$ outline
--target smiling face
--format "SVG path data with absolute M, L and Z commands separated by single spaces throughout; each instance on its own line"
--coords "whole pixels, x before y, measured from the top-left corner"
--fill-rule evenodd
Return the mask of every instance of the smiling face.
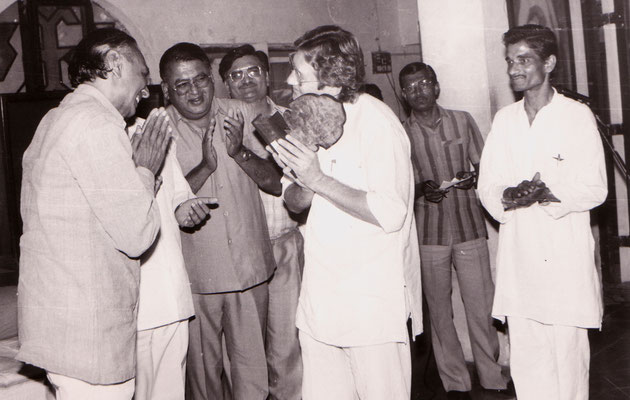
M 554 70 L 556 59 L 554 55 L 549 56 L 546 60 L 541 59 L 539 55 L 524 41 L 521 41 L 507 46 L 506 53 L 507 71 L 510 79 L 510 83 L 513 90 L 519 92 L 525 92 L 538 89 L 549 84 L 549 74 Z
M 436 101 L 439 95 L 440 90 L 438 82 L 435 81 L 427 70 L 421 70 L 409 75 L 407 75 L 402 77 L 402 82 L 403 96 L 413 111 L 420 112 L 424 112 L 433 109 L 436 105 Z
M 213 83 L 211 79 L 211 71 L 209 66 L 201 60 L 192 60 L 188 61 L 178 61 L 168 66 L 164 81 L 162 83 L 162 87 L 164 95 L 183 117 L 190 120 L 198 120 L 208 116 L 210 111 L 214 94 Z
M 144 58 L 138 49 L 134 48 L 131 48 L 121 51 L 121 77 L 120 86 L 121 95 L 117 108 L 124 118 L 128 118 L 135 115 L 138 103 L 142 98 L 146 98 L 149 94 L 147 86 L 149 82 L 149 71 Z
M 252 55 L 246 55 L 235 60 L 227 73 L 227 78 L 225 83 L 231 96 L 231 98 L 241 100 L 248 103 L 255 103 L 266 99 L 268 86 L 268 75 L 259 59 Z

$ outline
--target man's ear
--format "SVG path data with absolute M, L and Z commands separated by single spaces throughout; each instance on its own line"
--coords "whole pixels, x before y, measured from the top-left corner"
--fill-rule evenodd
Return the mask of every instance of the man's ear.
M 545 71 L 548 75 L 549 74 L 554 70 L 557 62 L 556 56 L 555 55 L 551 55 L 544 61 L 544 65 Z
M 226 79 L 223 83 L 227 91 L 229 97 L 233 99 L 232 94 L 230 85 L 229 85 L 227 80 Z
M 439 82 L 435 82 L 434 87 L 435 99 L 439 98 L 440 92 L 440 87 Z
M 113 49 L 108 51 L 105 57 L 105 62 L 110 74 L 115 77 L 120 78 L 122 74 L 122 61 L 123 55 L 116 50 Z
M 168 101 L 169 99 L 169 97 L 168 86 L 166 82 L 162 81 L 160 87 L 161 85 L 162 92 L 165 100 Z

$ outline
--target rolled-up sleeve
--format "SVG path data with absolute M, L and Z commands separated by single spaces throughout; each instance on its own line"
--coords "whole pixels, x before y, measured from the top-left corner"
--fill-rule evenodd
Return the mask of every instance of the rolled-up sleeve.
M 384 231 L 388 233 L 400 230 L 403 226 L 407 216 L 410 187 L 409 183 L 413 173 L 411 164 L 409 143 L 402 125 L 398 126 L 384 122 L 376 124 L 371 124 L 367 129 L 362 146 L 362 162 L 365 167 L 368 186 L 366 200 L 370 210 Z M 386 130 L 395 130 L 395 134 L 382 134 Z

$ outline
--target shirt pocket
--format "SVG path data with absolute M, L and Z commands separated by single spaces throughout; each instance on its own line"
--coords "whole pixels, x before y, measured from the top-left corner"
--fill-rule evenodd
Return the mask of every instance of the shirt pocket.
M 463 138 L 448 140 L 442 142 L 443 148 L 444 150 L 446 166 L 451 166 L 455 170 L 452 172 L 456 173 L 461 170 L 466 169 L 467 164 L 466 163 L 467 157 L 468 141 Z

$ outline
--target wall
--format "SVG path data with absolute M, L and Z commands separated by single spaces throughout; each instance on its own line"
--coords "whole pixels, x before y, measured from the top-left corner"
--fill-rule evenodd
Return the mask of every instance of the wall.
M 409 19 L 409 14 L 417 15 L 415 0 L 349 0 L 344 1 L 330 0 L 267 0 L 263 2 L 237 0 L 229 1 L 188 0 L 184 2 L 165 0 L 139 0 L 131 2 L 124 0 L 96 0 L 96 2 L 121 21 L 138 41 L 146 57 L 154 81 L 159 83 L 158 64 L 161 54 L 174 43 L 181 41 L 189 41 L 202 44 L 257 43 L 261 42 L 290 44 L 307 30 L 323 24 L 337 24 L 352 32 L 358 37 L 366 57 L 367 81 L 378 84 L 383 92 L 386 101 L 394 110 L 398 109 L 393 91 L 387 78 L 383 75 L 373 76 L 370 52 L 378 50 L 379 41 L 382 50 L 393 53 L 394 75 L 407 63 L 418 59 L 418 47 L 417 19 Z M 411 43 L 409 38 L 416 38 L 415 43 Z M 402 44 L 401 35 L 406 43 Z
M 501 42 L 501 36 L 508 28 L 506 1 L 466 0 L 468 1 L 448 0 L 434 1 L 418 0 L 421 43 L 424 61 L 434 67 L 440 83 L 441 93 L 438 101 L 443 107 L 469 111 L 475 120 L 485 138 L 490 128 L 492 119 L 498 109 L 514 101 L 507 77 L 504 58 L 504 48 Z M 454 287 L 453 300 L 456 327 L 467 359 L 472 361 L 472 357 L 461 297 L 454 277 Z M 489 247 L 493 273 L 497 246 L 498 231 L 488 221 Z M 505 337 L 501 336 L 501 361 L 506 362 L 508 349 Z

